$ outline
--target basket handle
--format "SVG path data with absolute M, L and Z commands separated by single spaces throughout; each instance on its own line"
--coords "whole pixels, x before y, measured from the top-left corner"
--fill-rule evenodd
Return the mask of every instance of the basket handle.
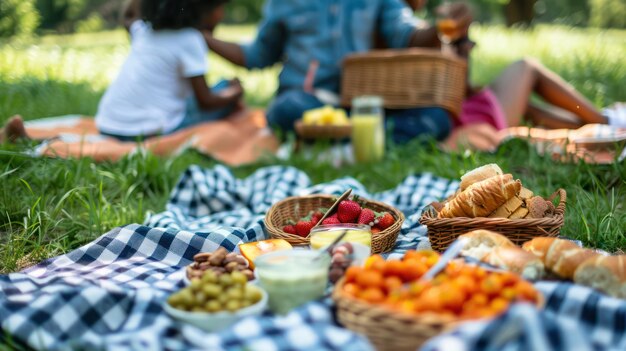
M 548 200 L 552 202 L 556 197 L 558 194 L 559 198 L 559 203 L 556 209 L 555 210 L 556 213 L 564 214 L 566 205 L 567 199 L 566 191 L 562 188 L 560 188 L 552 194 L 548 199 Z

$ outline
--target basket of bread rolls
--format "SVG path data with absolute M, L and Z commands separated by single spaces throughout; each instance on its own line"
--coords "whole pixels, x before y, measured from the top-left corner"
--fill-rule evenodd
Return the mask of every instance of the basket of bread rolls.
M 572 240 L 550 237 L 536 237 L 518 246 L 506 237 L 498 233 L 486 230 L 476 230 L 460 236 L 467 239 L 460 255 L 475 259 L 495 267 L 513 272 L 529 280 L 537 280 L 546 279 L 572 281 L 578 284 L 592 288 L 611 296 L 619 298 L 626 298 L 626 255 L 609 255 L 600 251 L 577 246 Z
M 553 237 L 558 235 L 563 224 L 566 204 L 566 193 L 564 189 L 559 189 L 547 198 L 541 197 L 523 186 L 522 182 L 511 174 L 505 174 L 497 164 L 489 164 L 468 172 L 462 176 L 459 190 L 443 202 L 434 202 L 421 214 L 420 223 L 426 225 L 431 246 L 434 250 L 443 251 L 460 235 L 478 229 L 484 229 L 498 232 L 510 239 L 514 243 L 519 245 L 538 236 Z M 553 204 L 556 198 L 560 199 L 557 205 Z

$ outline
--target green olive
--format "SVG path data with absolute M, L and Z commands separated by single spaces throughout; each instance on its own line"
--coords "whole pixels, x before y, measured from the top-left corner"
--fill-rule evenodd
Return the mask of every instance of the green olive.
M 231 300 L 225 304 L 225 307 L 227 311 L 233 312 L 238 310 L 241 308 L 241 304 L 239 301 Z
M 194 296 L 195 298 L 195 303 L 201 305 L 205 303 L 208 299 L 207 295 L 202 291 L 198 291 L 200 292 L 196 292 Z
M 254 287 L 248 286 L 245 288 L 244 298 L 255 303 L 261 300 L 262 296 L 262 294 L 260 290 Z
M 220 295 L 222 291 L 222 287 L 221 286 L 216 284 L 211 283 L 203 286 L 203 290 L 202 290 L 206 296 L 210 298 L 214 298 Z
M 180 297 L 180 301 L 179 303 L 186 306 L 192 306 L 194 301 L 194 297 L 192 291 L 188 288 L 183 288 L 179 293 Z
M 192 306 L 191 312 L 205 312 L 204 308 L 200 306 L 194 306 L 193 308 Z
M 200 279 L 196 278 L 192 279 L 190 286 L 193 291 L 200 291 L 202 288 L 203 283 L 202 282 Z
M 218 301 L 223 304 L 226 304 L 230 299 L 227 294 L 221 293 L 217 298 Z
M 233 284 L 233 280 L 230 274 L 223 274 L 219 277 L 219 281 L 222 286 L 227 287 Z
M 220 304 L 220 302 L 216 300 L 211 300 L 205 303 L 205 310 L 209 312 L 217 312 L 221 310 L 222 310 L 222 304 Z
M 242 273 L 238 271 L 235 271 L 231 273 L 231 276 L 234 284 L 241 285 L 245 285 L 247 282 L 248 281 L 245 275 Z
M 230 299 L 237 300 L 241 300 L 244 296 L 244 292 L 239 288 L 233 286 L 226 291 L 225 290 L 225 295 L 227 295 Z
M 204 272 L 201 279 L 203 283 L 214 283 L 218 282 L 218 278 L 217 274 L 213 271 L 212 270 L 208 270 Z

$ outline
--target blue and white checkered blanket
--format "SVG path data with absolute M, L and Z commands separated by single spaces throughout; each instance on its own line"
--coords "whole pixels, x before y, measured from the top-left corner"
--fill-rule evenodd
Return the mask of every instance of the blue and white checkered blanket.
M 447 196 L 456 190 L 458 183 L 425 174 L 408 177 L 394 189 L 370 195 L 360 183 L 349 177 L 313 186 L 305 174 L 293 168 L 271 167 L 261 169 L 246 179 L 236 179 L 227 168 L 218 166 L 210 170 L 191 167 L 183 174 L 169 201 L 166 212 L 149 216 L 144 226 L 130 225 L 115 229 L 92 242 L 65 255 L 47 260 L 22 272 L 0 276 L 0 340 L 40 349 L 179 350 L 224 350 L 239 349 L 262 350 L 368 350 L 372 348 L 365 338 L 340 327 L 334 322 L 330 300 L 309 303 L 283 317 L 268 315 L 245 319 L 219 333 L 208 334 L 194 327 L 174 321 L 164 313 L 162 305 L 167 295 L 182 286 L 183 267 L 190 263 L 194 254 L 214 250 L 221 245 L 232 251 L 242 242 L 264 239 L 262 217 L 272 204 L 286 196 L 319 193 L 341 194 L 349 186 L 359 195 L 392 204 L 404 212 L 407 218 L 392 256 L 399 256 L 407 249 L 428 245 L 424 228 L 417 223 L 421 209 L 430 202 Z M 595 293 L 588 289 L 563 283 L 541 282 L 536 285 L 546 295 L 547 307 L 541 313 L 518 305 L 494 322 L 467 323 L 451 333 L 432 340 L 425 348 L 429 350 L 473 350 L 494 349 L 517 350 L 569 350 L 626 349 L 626 302 Z

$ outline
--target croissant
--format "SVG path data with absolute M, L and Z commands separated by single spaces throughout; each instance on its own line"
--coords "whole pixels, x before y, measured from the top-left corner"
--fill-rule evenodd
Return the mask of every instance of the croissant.
M 465 217 L 486 217 L 512 197 L 518 195 L 521 189 L 521 182 L 518 180 L 514 180 L 511 174 L 497 175 L 471 185 L 455 197 L 446 203 L 442 210 L 439 212 L 438 217 L 442 218 Z

